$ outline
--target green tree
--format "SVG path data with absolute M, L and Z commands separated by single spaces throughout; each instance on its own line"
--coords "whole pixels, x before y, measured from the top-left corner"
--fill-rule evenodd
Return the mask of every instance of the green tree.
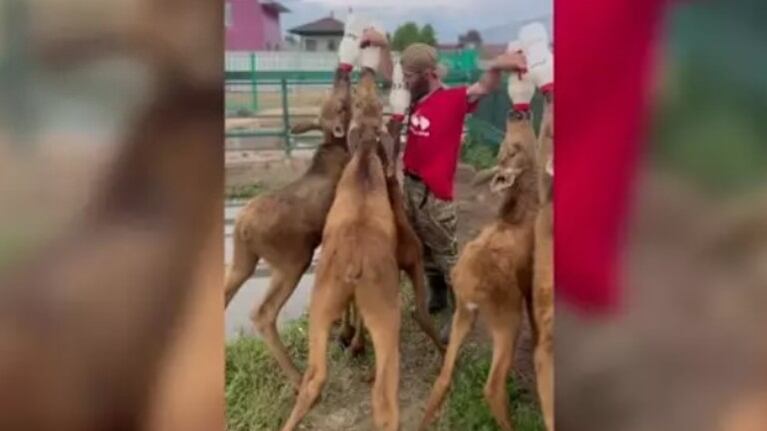
M 481 34 L 476 30 L 472 29 L 467 32 L 465 36 L 460 36 L 459 39 L 460 42 L 466 44 L 473 44 L 476 46 L 482 46 L 482 39 Z
M 437 42 L 434 29 L 431 24 L 427 24 L 420 30 L 420 42 L 425 43 L 432 46 L 436 46 Z
M 391 44 L 393 49 L 397 51 L 402 51 L 409 45 L 413 43 L 420 42 L 421 36 L 418 25 L 413 22 L 408 22 L 396 28 Z

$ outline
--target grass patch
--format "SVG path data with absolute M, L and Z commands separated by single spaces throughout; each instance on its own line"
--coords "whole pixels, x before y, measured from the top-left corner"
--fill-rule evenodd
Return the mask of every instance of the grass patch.
M 294 402 L 293 391 L 284 375 L 262 341 L 253 337 L 241 336 L 226 345 L 226 383 L 227 431 L 249 431 L 274 430 L 280 427 L 289 414 Z M 288 324 L 281 333 L 282 339 L 299 369 L 305 369 L 308 352 L 308 320 L 304 317 Z
M 442 422 L 439 429 L 456 430 L 490 431 L 499 429 L 484 399 L 483 390 L 491 365 L 491 353 L 488 347 L 475 344 L 468 344 L 462 349 L 453 380 L 453 385 L 442 414 Z M 535 403 L 533 395 L 524 391 L 510 378 L 507 383 L 512 420 L 516 431 L 541 431 L 545 429 L 542 416 Z
M 276 362 L 270 354 L 265 344 L 260 339 L 250 336 L 241 335 L 226 346 L 226 369 L 225 373 L 227 414 L 227 431 L 262 431 L 279 429 L 291 412 L 295 399 L 292 388 Z M 300 370 L 306 369 L 308 354 L 308 315 L 304 316 L 287 324 L 280 333 L 293 361 Z M 365 354 L 358 358 L 350 358 L 330 339 L 328 353 L 330 362 L 345 362 L 347 366 L 362 369 L 361 365 L 373 364 L 374 359 L 372 348 L 366 349 Z
M 26 224 L 18 224 L 0 229 L 0 272 L 1 272 L 22 261 L 48 240 L 52 239 L 51 233 L 54 228 L 33 221 Z
M 229 187 L 226 194 L 226 198 L 229 200 L 233 200 L 235 199 L 239 200 L 250 199 L 261 194 L 266 191 L 266 187 L 259 183 L 245 185 Z
M 493 148 L 485 144 L 472 142 L 467 139 L 466 143 L 462 146 L 461 153 L 461 161 L 472 166 L 477 171 L 489 168 L 495 165 L 496 159 L 496 154 Z
M 685 177 L 703 190 L 715 195 L 723 195 L 747 192 L 751 189 L 762 187 L 767 178 L 767 148 L 764 144 L 767 124 L 761 117 L 767 105 L 763 99 L 755 96 L 764 86 L 759 74 L 754 75 L 755 79 L 744 79 L 741 75 L 715 73 L 715 64 L 743 64 L 742 70 L 755 70 L 751 64 L 744 66 L 752 58 L 723 51 L 717 55 L 732 56 L 728 60 L 711 55 L 708 32 L 697 31 L 701 23 L 717 26 L 716 13 L 695 8 L 695 13 L 679 11 L 670 21 L 675 44 L 669 52 L 674 60 L 669 65 L 659 103 L 654 114 L 653 137 L 654 161 L 664 168 Z M 749 32 L 744 28 L 740 34 L 741 38 Z
M 481 170 L 489 168 L 496 164 L 496 157 L 498 149 L 498 143 L 488 138 L 487 132 L 484 128 L 488 126 L 486 126 L 479 122 L 470 122 L 468 130 L 461 148 L 460 157 L 461 161 L 472 166 L 476 170 Z
M 663 164 L 688 177 L 708 190 L 717 193 L 737 192 L 761 185 L 766 178 L 764 166 L 767 162 L 767 152 L 755 125 L 733 113 L 713 110 L 709 112 L 700 112 L 698 116 L 668 125 L 659 134 L 660 138 L 655 150 L 656 159 Z
M 22 251 L 28 246 L 28 242 L 20 235 L 10 231 L 6 232 L 0 232 L 0 270 L 8 267 L 19 254 Z
M 226 345 L 226 381 L 227 431 L 255 431 L 279 429 L 291 411 L 294 401 L 293 391 L 275 361 L 269 354 L 263 342 L 253 337 L 242 336 Z M 497 430 L 497 426 L 484 400 L 483 389 L 490 368 L 491 354 L 488 346 L 470 340 L 462 348 L 451 391 L 443 407 L 439 421 L 433 428 L 440 431 Z M 518 431 L 544 431 L 543 420 L 532 395 L 522 390 L 513 380 L 509 378 L 508 387 L 512 417 Z M 299 369 L 305 369 L 308 352 L 308 320 L 305 316 L 285 326 L 281 333 L 289 352 Z M 329 368 L 353 368 L 352 374 L 359 375 L 373 368 L 374 358 L 372 346 L 368 344 L 365 355 L 360 358 L 349 358 L 332 339 L 329 345 Z M 404 288 L 403 293 L 403 319 L 408 319 L 411 300 L 410 288 Z M 403 325 L 403 337 L 415 336 L 407 331 L 417 331 L 415 323 Z M 332 396 L 327 392 L 332 385 L 330 379 L 320 403 Z M 400 381 L 400 391 L 406 390 L 406 381 Z M 309 420 L 305 420 L 306 429 L 313 429 Z M 413 427 L 403 424 L 403 429 L 409 429 Z M 436 376 L 436 372 L 430 379 L 432 383 Z M 364 397 L 370 397 L 367 388 Z

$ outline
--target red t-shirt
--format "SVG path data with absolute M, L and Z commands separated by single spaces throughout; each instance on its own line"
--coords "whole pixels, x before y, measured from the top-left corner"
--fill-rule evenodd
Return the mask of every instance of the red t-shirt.
M 412 110 L 409 123 L 407 142 L 404 154 L 404 166 L 406 171 L 420 177 L 432 193 L 439 199 L 453 200 L 453 183 L 457 165 L 465 116 L 476 108 L 476 103 L 469 103 L 467 95 L 468 86 L 452 88 L 440 88 L 417 103 Z

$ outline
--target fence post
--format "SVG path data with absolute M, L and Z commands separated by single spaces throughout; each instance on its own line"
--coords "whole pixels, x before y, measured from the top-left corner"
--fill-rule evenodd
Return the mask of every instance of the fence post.
M 287 82 L 286 78 L 282 78 L 281 81 L 282 106 L 283 116 L 283 121 L 284 129 L 283 134 L 285 142 L 286 147 L 285 148 L 287 157 L 291 157 L 292 146 L 290 130 L 290 121 L 288 99 L 288 91 Z
M 251 90 L 251 108 L 254 113 L 258 112 L 258 96 L 256 74 L 256 53 L 250 53 Z

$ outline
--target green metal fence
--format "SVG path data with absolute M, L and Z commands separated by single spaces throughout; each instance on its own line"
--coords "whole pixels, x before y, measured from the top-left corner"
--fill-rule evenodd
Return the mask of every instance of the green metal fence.
M 508 112 L 511 107 L 511 102 L 506 91 L 506 84 L 504 83 L 496 91 L 482 98 L 478 106 L 472 115 L 466 121 L 470 123 L 477 123 L 477 127 L 485 140 L 491 144 L 497 146 L 501 141 L 505 132 Z M 543 108 L 543 101 L 539 93 L 536 93 L 531 103 L 531 108 L 533 112 L 534 130 L 538 130 L 541 119 Z
M 227 116 L 252 119 L 258 127 L 247 127 L 236 129 L 227 128 L 226 136 L 227 140 L 265 140 L 271 138 L 280 139 L 282 147 L 289 157 L 296 148 L 309 148 L 319 144 L 322 135 L 316 132 L 294 137 L 289 131 L 296 122 L 312 120 L 316 115 L 317 109 L 326 91 L 333 85 L 333 72 L 289 72 L 283 73 L 263 72 L 256 74 L 256 80 L 227 79 L 227 89 L 226 102 Z M 230 91 L 231 86 L 238 86 L 239 91 L 235 92 Z M 301 100 L 301 94 L 309 94 L 307 99 Z M 258 150 L 260 146 L 256 145 L 249 149 Z M 351 79 L 357 79 L 359 74 L 355 73 Z M 271 150 L 273 145 L 264 145 Z M 244 95 L 248 97 L 234 97 Z
M 227 130 L 226 140 L 237 140 L 242 148 L 241 140 L 278 140 L 288 156 L 297 148 L 315 146 L 322 137 L 317 133 L 299 137 L 291 135 L 290 128 L 297 121 L 310 119 L 314 114 L 301 113 L 301 108 L 314 107 L 314 113 L 321 102 L 323 93 L 332 86 L 334 71 L 276 71 L 258 70 L 258 55 L 250 54 L 250 70 L 231 71 L 226 73 L 226 102 L 227 116 L 244 117 L 252 119 L 256 127 Z M 507 113 L 510 106 L 504 83 L 498 90 L 482 99 L 474 114 L 467 119 L 467 130 L 473 134 L 473 141 L 483 143 L 495 150 L 503 138 Z M 478 66 L 478 57 L 474 50 L 467 50 L 441 55 L 440 61 L 448 67 L 449 72 L 444 81 L 448 86 L 467 85 L 477 81 L 482 73 Z M 533 107 L 538 122 L 540 117 L 541 103 L 535 98 Z M 351 76 L 354 81 L 358 78 L 358 71 Z M 386 89 L 380 81 L 383 95 Z M 259 149 L 257 144 L 252 149 Z

